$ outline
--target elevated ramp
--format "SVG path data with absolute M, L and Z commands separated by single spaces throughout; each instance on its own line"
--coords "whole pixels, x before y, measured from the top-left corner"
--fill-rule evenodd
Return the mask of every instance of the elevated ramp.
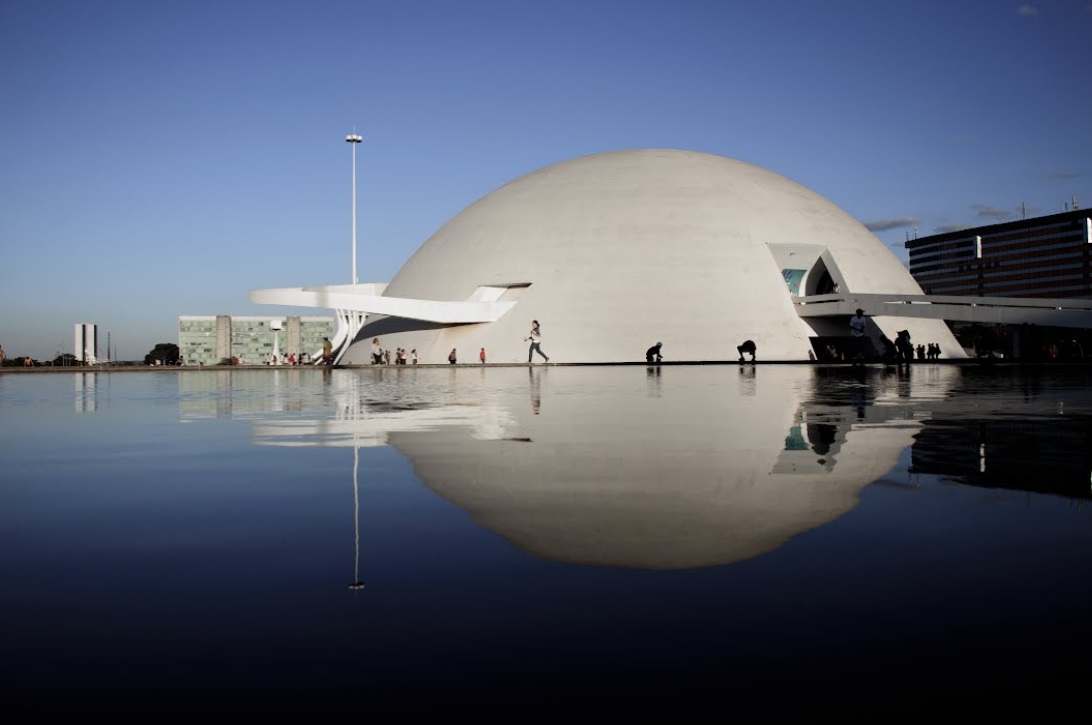
M 986 324 L 1020 325 L 1024 324 L 1085 329 L 1092 328 L 1092 300 L 1061 298 L 1017 298 L 922 295 L 840 294 L 826 294 L 794 298 L 798 315 L 803 318 L 849 317 L 860 307 L 871 317 L 900 317 Z

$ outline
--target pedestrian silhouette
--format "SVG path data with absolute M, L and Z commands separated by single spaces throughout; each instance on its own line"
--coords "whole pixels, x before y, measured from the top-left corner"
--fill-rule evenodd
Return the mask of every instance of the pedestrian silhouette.
M 870 343 L 867 334 L 867 320 L 862 309 L 858 308 L 850 320 L 850 330 L 853 341 L 853 349 L 854 359 L 863 360 L 870 357 Z
M 900 362 L 911 362 L 914 357 L 914 346 L 912 345 L 910 333 L 906 330 L 898 331 L 895 343 L 898 351 L 898 357 Z

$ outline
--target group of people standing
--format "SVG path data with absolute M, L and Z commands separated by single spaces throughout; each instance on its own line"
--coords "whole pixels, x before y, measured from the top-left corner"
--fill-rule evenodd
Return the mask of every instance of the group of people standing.
M 901 363 L 910 362 L 915 359 L 915 354 L 918 360 L 936 360 L 940 358 L 941 352 L 939 344 L 930 342 L 927 346 L 919 344 L 915 347 L 912 342 L 910 332 L 906 330 L 898 331 L 895 342 L 891 340 L 885 335 L 880 333 L 880 342 L 883 347 L 883 360 Z M 866 324 L 862 309 L 857 309 L 855 314 L 850 324 L 855 343 L 860 341 L 860 348 L 855 347 L 854 360 L 872 357 L 872 348 L 870 338 L 865 334 Z
M 372 345 L 372 364 L 392 364 L 391 351 L 388 349 L 383 349 L 379 342 L 379 338 L 374 338 Z M 394 364 L 403 365 L 410 363 L 417 364 L 419 360 L 416 348 L 409 351 L 400 347 L 395 350 L 394 357 Z
M 935 360 L 939 359 L 941 353 L 939 344 L 934 343 L 930 343 L 926 346 L 918 345 L 916 350 L 918 359 Z
M 310 364 L 311 360 L 311 356 L 307 353 L 302 353 L 298 356 L 293 353 L 279 357 L 272 353 L 267 360 L 267 365 L 286 365 L 293 366 Z M 185 364 L 183 360 L 180 356 L 179 365 Z
M 535 353 L 541 356 L 545 362 L 549 362 L 549 358 L 541 348 L 542 336 L 540 323 L 536 320 L 532 320 L 530 331 L 523 341 L 531 343 L 528 350 L 528 363 L 533 362 L 533 357 Z M 392 362 L 390 350 L 383 350 L 379 338 L 374 338 L 372 342 L 371 351 L 372 364 L 388 364 Z M 405 348 L 397 348 L 394 354 L 394 364 L 418 364 L 419 358 L 415 348 L 407 352 Z M 449 364 L 457 364 L 458 360 L 457 348 L 452 348 L 447 358 Z M 479 351 L 478 358 L 480 364 L 486 364 L 487 358 L 486 350 L 483 346 Z

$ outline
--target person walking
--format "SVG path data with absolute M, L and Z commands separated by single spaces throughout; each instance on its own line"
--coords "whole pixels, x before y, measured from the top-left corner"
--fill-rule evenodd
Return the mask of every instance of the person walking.
M 486 352 L 483 346 L 480 350 L 479 356 L 480 362 L 482 365 L 486 364 Z
M 333 362 L 332 353 L 332 344 L 328 337 L 323 337 L 323 363 L 330 366 Z
M 541 338 L 540 325 L 537 320 L 533 320 L 531 329 L 528 337 L 524 338 L 524 341 L 530 341 L 530 345 L 528 353 L 528 363 L 532 363 L 533 354 L 536 352 L 544 358 L 545 362 L 549 362 L 549 357 L 541 350 Z
M 898 361 L 908 363 L 912 362 L 914 358 L 914 347 L 911 341 L 911 337 L 908 330 L 898 331 L 895 343 L 898 354 Z
M 854 359 L 862 359 L 866 358 L 868 338 L 866 333 L 867 327 L 867 318 L 865 317 L 862 309 L 858 308 L 850 320 L 850 332 L 853 339 Z

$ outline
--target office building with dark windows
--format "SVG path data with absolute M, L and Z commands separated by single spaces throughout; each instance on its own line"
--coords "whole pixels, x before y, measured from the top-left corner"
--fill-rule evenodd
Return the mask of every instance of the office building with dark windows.
M 904 246 L 909 252 L 909 272 L 927 295 L 958 295 L 1004 297 L 1070 298 L 1092 299 L 1092 210 L 1074 210 L 1052 215 L 1002 223 L 908 240 Z

